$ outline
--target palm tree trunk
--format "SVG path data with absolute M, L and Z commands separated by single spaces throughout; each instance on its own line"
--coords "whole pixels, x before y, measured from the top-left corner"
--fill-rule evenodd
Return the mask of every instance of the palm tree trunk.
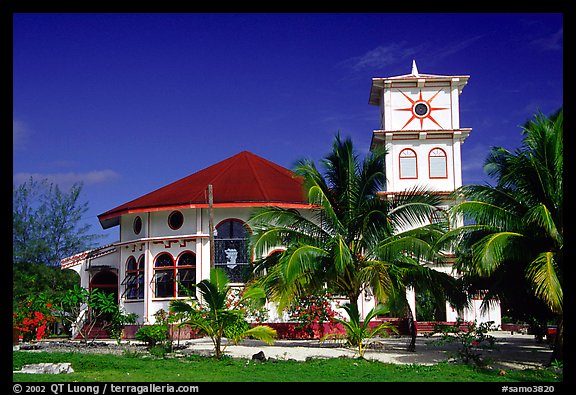
M 553 360 L 563 361 L 563 316 L 561 316 L 558 323 L 557 328 L 556 335 L 554 343 L 554 347 L 550 362 L 555 361 Z
M 214 340 L 215 350 L 215 357 L 216 359 L 220 359 L 221 351 L 221 339 L 220 337 L 216 337 Z
M 416 325 L 414 321 L 412 311 L 409 303 L 406 301 L 407 310 L 406 308 L 407 314 L 408 330 L 411 337 L 410 341 L 407 346 L 407 351 L 412 352 L 416 351 L 415 350 L 416 338 L 417 334 Z

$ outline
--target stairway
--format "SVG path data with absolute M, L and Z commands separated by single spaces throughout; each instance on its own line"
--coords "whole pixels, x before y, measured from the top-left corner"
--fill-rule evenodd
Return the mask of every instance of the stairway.
M 82 332 L 89 338 L 85 340 L 100 339 L 109 339 L 110 337 L 109 333 L 105 329 L 104 330 L 100 324 L 96 323 L 93 328 L 89 331 L 90 325 L 91 324 L 85 324 Z M 79 332 L 74 339 L 81 340 L 82 336 Z

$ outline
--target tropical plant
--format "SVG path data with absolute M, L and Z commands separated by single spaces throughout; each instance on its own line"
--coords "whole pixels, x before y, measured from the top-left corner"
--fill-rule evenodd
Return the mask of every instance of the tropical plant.
M 376 306 L 369 311 L 363 321 L 359 315 L 358 305 L 347 303 L 341 307 L 348 313 L 349 320 L 337 318 L 335 320 L 344 326 L 346 333 L 345 337 L 348 345 L 357 348 L 359 357 L 363 359 L 365 351 L 366 340 L 374 337 L 378 335 L 385 337 L 389 336 L 389 331 L 397 333 L 397 329 L 391 324 L 385 321 L 371 328 L 370 323 L 376 316 L 385 314 L 390 311 L 385 305 L 381 304 Z M 341 337 L 339 334 L 332 333 L 323 337 L 323 340 L 335 337 Z
M 119 307 L 116 301 L 115 295 L 111 293 L 106 293 L 99 289 L 93 289 L 89 290 L 75 285 L 73 289 L 68 290 L 60 299 L 56 301 L 61 311 L 61 318 L 67 326 L 75 327 L 82 340 L 87 341 L 93 328 L 102 318 L 111 317 L 118 313 Z
M 418 285 L 422 289 L 434 289 L 433 295 L 461 306 L 462 298 L 458 299 L 456 279 L 421 264 L 434 262 L 440 257 L 433 252 L 432 246 L 444 231 L 442 224 L 431 224 L 430 219 L 438 209 L 441 202 L 439 196 L 419 187 L 384 198 L 378 193 L 383 190 L 385 178 L 384 169 L 385 149 L 375 149 L 361 161 L 355 152 L 350 138 L 343 140 L 337 134 L 331 151 L 322 161 L 324 175 L 319 171 L 313 162 L 304 160 L 298 162 L 295 172 L 303 178 L 312 210 L 301 213 L 295 210 L 272 207 L 259 208 L 253 212 L 248 222 L 253 232 L 251 243 L 255 256 L 265 256 L 272 249 L 285 245 L 286 251 L 274 253 L 256 263 L 254 284 L 266 290 L 268 299 L 277 303 L 278 310 L 283 311 L 295 303 L 300 296 L 327 287 L 332 293 L 346 297 L 351 305 L 356 305 L 362 292 L 369 291 L 381 302 L 386 302 L 390 294 L 405 295 L 406 287 Z
M 448 325 L 438 324 L 435 328 L 434 332 L 438 332 L 443 336 L 437 343 L 443 344 L 444 343 L 455 342 L 459 343 L 459 347 L 457 351 L 457 355 L 460 360 L 466 364 L 472 362 L 478 366 L 485 365 L 482 356 L 482 350 L 494 348 L 496 340 L 494 336 L 487 334 L 492 328 L 495 322 L 491 321 L 483 322 L 479 324 L 475 321 L 468 323 L 466 328 L 462 327 L 462 320 L 458 319 L 454 325 Z
M 451 242 L 458 251 L 457 269 L 469 279 L 479 279 L 481 286 L 488 290 L 484 299 L 487 306 L 489 300 L 499 299 L 515 305 L 537 306 L 529 297 L 535 298 L 555 316 L 558 323 L 558 331 L 553 358 L 562 359 L 563 315 L 563 110 L 548 117 L 538 114 L 524 125 L 522 131 L 523 137 L 522 146 L 513 152 L 500 147 L 493 147 L 485 163 L 486 173 L 496 179 L 496 185 L 467 185 L 456 191 L 456 196 L 461 202 L 452 207 L 452 215 L 464 218 L 465 226 L 449 231 L 439 242 Z
M 216 268 L 210 271 L 210 280 L 205 279 L 199 282 L 196 286 L 200 292 L 202 303 L 190 303 L 180 300 L 173 300 L 170 305 L 170 311 L 177 313 L 185 313 L 187 317 L 180 325 L 188 326 L 202 335 L 210 337 L 214 346 L 215 358 L 219 359 L 229 344 L 239 342 L 242 338 L 253 337 L 272 345 L 277 332 L 268 326 L 262 325 L 251 327 L 246 320 L 244 310 L 229 309 L 226 304 L 230 290 L 228 277 L 222 269 Z M 262 298 L 262 293 L 253 288 L 250 292 L 245 292 L 242 298 Z M 222 343 L 226 339 L 225 345 Z

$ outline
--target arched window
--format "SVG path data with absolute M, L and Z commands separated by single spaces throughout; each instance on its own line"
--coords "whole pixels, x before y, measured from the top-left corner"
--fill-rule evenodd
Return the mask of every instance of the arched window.
M 446 153 L 443 149 L 439 148 L 433 148 L 429 154 L 429 178 L 447 178 L 447 157 Z
M 418 178 L 417 167 L 417 156 L 415 151 L 409 148 L 406 148 L 401 151 L 399 155 L 399 169 L 400 167 L 399 178 L 402 179 L 414 179 Z
M 155 297 L 173 297 L 175 294 L 175 276 L 174 276 L 176 268 L 172 256 L 168 253 L 162 253 L 156 257 L 154 267 Z
M 122 283 L 125 287 L 124 296 L 129 300 L 134 300 L 143 299 L 144 295 L 144 255 L 141 255 L 138 261 L 132 256 L 129 257 L 126 263 L 126 275 Z
M 248 240 L 250 233 L 249 229 L 245 223 L 236 219 L 229 219 L 223 221 L 216 226 L 215 243 L 215 267 L 219 267 L 224 269 L 228 275 L 231 283 L 242 283 L 246 281 L 247 273 L 246 269 L 251 262 L 248 249 Z
M 177 262 L 177 292 L 178 296 L 193 296 L 193 288 L 196 283 L 196 257 L 194 253 L 187 251 L 180 255 Z
M 193 287 L 196 283 L 196 257 L 193 252 L 187 251 L 180 255 L 175 263 L 170 254 L 165 252 L 158 255 L 155 261 L 154 270 L 155 297 L 161 298 L 164 297 L 193 296 Z
M 137 271 L 138 293 L 138 299 L 144 299 L 144 266 L 145 258 L 142 254 L 139 258 L 138 262 Z

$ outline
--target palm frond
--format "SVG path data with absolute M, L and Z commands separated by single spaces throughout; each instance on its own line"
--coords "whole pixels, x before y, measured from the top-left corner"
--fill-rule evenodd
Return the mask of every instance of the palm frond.
M 308 194 L 310 203 L 318 205 L 323 207 L 323 218 L 336 233 L 343 233 L 345 228 L 340 219 L 336 213 L 333 206 L 330 201 L 324 190 L 318 186 L 312 186 L 309 190 Z
M 510 246 L 516 239 L 522 237 L 522 234 L 514 232 L 499 232 L 497 233 L 491 234 L 483 238 L 473 246 L 473 268 L 478 275 L 484 276 L 488 276 L 494 272 L 498 266 L 504 262 L 510 256 L 505 254 L 506 251 L 513 252 L 516 250 Z
M 522 228 L 522 217 L 518 217 L 518 213 L 508 210 L 500 204 L 496 204 L 484 201 L 465 201 L 456 205 L 451 208 L 452 217 L 462 215 L 464 218 L 465 223 L 469 222 L 486 225 L 489 225 L 499 229 L 513 228 L 515 229 Z
M 343 273 L 349 267 L 353 265 L 353 257 L 349 247 L 344 239 L 338 234 L 332 241 L 333 247 L 333 259 L 334 267 L 337 273 Z
M 280 259 L 280 264 L 282 267 L 287 283 L 295 280 L 303 274 L 307 272 L 309 273 L 318 267 L 318 258 L 327 257 L 328 253 L 323 249 L 315 246 L 307 245 L 300 245 L 293 248 L 288 248 Z
M 272 345 L 274 341 L 277 336 L 277 331 L 269 326 L 265 325 L 259 325 L 254 327 L 253 327 L 246 331 L 242 333 L 242 337 L 249 337 L 257 339 L 263 341 L 267 344 Z
M 541 298 L 555 313 L 562 314 L 563 310 L 563 292 L 561 283 L 557 271 L 557 266 L 554 257 L 554 253 L 550 252 L 545 252 L 538 255 L 530 264 L 527 269 L 526 275 L 530 282 L 535 286 L 534 291 L 537 297 Z
M 543 229 L 549 236 L 558 245 L 563 245 L 563 239 L 562 235 L 558 230 L 554 221 L 552 214 L 544 204 L 540 203 L 530 208 L 526 214 L 523 222 L 529 225 L 535 224 L 537 226 Z
M 170 312 L 177 313 L 190 313 L 195 310 L 194 309 L 192 305 L 183 300 L 179 300 L 178 299 L 170 301 L 170 305 L 169 308 Z

